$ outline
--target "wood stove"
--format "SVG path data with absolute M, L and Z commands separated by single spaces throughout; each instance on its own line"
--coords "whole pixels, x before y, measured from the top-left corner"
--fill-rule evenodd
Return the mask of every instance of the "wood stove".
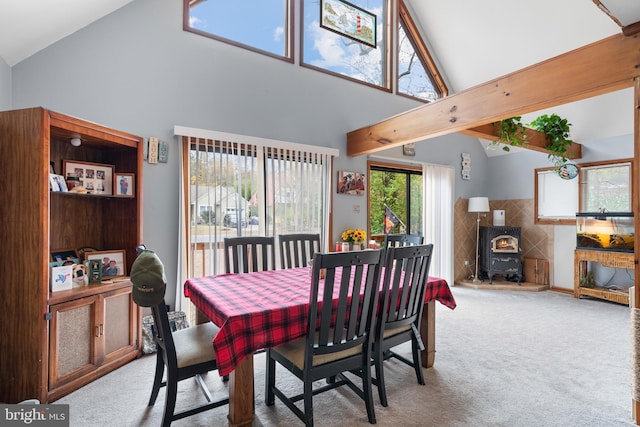
M 504 275 L 507 280 L 515 278 L 519 285 L 522 279 L 522 269 L 520 239 L 521 231 L 520 227 L 491 226 L 493 227 L 480 226 L 479 247 L 479 276 L 489 278 L 489 283 L 491 283 L 495 274 Z

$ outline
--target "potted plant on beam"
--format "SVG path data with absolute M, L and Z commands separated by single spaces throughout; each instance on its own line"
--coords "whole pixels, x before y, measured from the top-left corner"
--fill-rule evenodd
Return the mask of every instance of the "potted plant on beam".
M 545 148 L 549 151 L 548 157 L 555 166 L 560 166 L 567 162 L 566 154 L 573 141 L 569 139 L 569 128 L 571 125 L 566 119 L 562 118 L 555 114 L 549 115 L 545 114 L 540 116 L 531 122 L 529 126 L 536 130 L 545 134 L 548 144 Z
M 498 122 L 494 122 L 493 125 L 496 129 L 500 139 L 491 142 L 491 147 L 503 143 L 502 150 L 509 152 L 510 150 L 510 146 L 517 146 L 522 147 L 527 144 L 526 138 L 527 138 L 525 126 L 521 122 L 521 116 L 517 116 L 505 119 Z

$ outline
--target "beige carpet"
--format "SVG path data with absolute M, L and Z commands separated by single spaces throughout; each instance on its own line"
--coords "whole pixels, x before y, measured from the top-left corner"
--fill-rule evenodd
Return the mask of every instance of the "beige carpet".
M 632 426 L 629 358 L 630 350 L 629 308 L 622 305 L 587 299 L 575 300 L 572 296 L 551 292 L 493 292 L 461 287 L 453 287 L 458 306 L 453 312 L 437 303 L 437 353 L 435 367 L 425 371 L 426 386 L 417 385 L 413 371 L 395 360 L 387 363 L 389 406 L 384 408 L 376 401 L 377 426 L 472 426 L 537 427 Z M 71 426 L 159 426 L 162 414 L 164 391 L 153 408 L 145 407 L 151 387 L 155 355 L 141 358 L 65 397 L 56 402 L 70 404 Z M 347 387 L 317 396 L 314 400 L 315 426 L 368 426 L 364 405 Z M 264 354 L 256 356 L 256 412 L 254 426 L 295 426 L 301 424 L 280 401 L 272 407 L 264 406 Z M 176 422 L 174 426 L 226 426 L 227 407 L 223 407 Z M 194 382 L 189 380 L 181 382 L 179 403 L 203 399 Z M 300 383 L 279 371 L 278 382 L 291 389 L 300 390 Z M 216 392 L 226 392 L 226 386 L 214 372 L 206 378 Z M 400 351 L 409 354 L 409 347 L 405 345 Z

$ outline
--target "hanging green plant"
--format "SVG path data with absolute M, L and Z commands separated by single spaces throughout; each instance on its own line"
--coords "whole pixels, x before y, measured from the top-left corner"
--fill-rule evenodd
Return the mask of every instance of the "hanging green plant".
M 549 115 L 544 114 L 540 116 L 531 122 L 529 126 L 536 130 L 545 134 L 548 144 L 546 148 L 549 152 L 548 157 L 555 166 L 560 166 L 567 162 L 566 153 L 572 142 L 569 138 L 569 129 L 571 125 L 566 119 L 562 118 L 555 114 Z
M 492 123 L 497 129 L 497 131 L 500 139 L 492 141 L 491 145 L 493 146 L 502 145 L 502 150 L 509 152 L 510 150 L 510 146 L 519 146 L 521 147 L 527 144 L 526 137 L 526 129 L 521 122 L 521 116 L 517 116 Z

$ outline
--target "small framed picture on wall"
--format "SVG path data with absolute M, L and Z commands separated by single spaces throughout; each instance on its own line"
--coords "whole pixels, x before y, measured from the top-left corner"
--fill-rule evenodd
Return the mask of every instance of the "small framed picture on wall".
M 365 187 L 366 183 L 365 182 L 366 175 L 359 173 L 347 171 L 338 171 L 337 191 L 339 194 L 358 195 L 360 196 L 364 195 Z

